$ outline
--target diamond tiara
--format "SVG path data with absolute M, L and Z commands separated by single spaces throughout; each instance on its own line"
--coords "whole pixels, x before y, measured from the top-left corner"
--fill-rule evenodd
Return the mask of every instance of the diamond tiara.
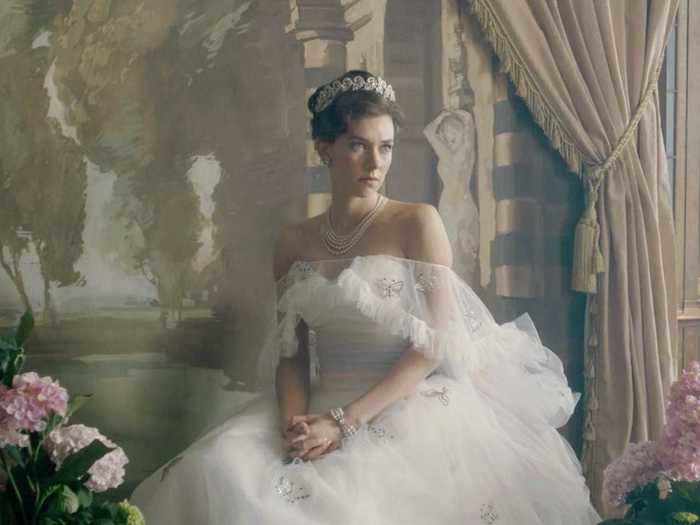
M 361 76 L 356 76 L 352 78 L 347 77 L 342 80 L 336 80 L 322 88 L 317 98 L 313 113 L 319 113 L 328 107 L 337 96 L 341 93 L 349 91 L 368 91 L 375 92 L 391 102 L 395 101 L 395 95 L 392 86 L 383 79 L 379 77 L 370 77 L 365 79 Z

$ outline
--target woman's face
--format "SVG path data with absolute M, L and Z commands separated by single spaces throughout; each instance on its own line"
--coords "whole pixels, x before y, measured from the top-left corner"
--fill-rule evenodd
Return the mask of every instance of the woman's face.
M 394 127 L 392 119 L 389 114 L 355 119 L 350 122 L 347 132 L 339 136 L 334 143 L 318 143 L 319 153 L 332 161 L 330 169 L 334 193 L 349 196 L 369 196 L 378 191 L 384 182 L 387 173 L 391 164 L 394 141 Z

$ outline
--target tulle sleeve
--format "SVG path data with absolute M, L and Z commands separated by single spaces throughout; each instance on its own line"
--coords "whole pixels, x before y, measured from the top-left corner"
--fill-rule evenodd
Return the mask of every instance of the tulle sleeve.
M 276 292 L 273 310 L 270 315 L 270 321 L 265 332 L 266 336 L 258 359 L 257 370 L 257 387 L 261 390 L 274 390 L 274 382 L 276 370 L 281 358 L 295 356 L 299 350 L 299 340 L 297 336 L 297 327 L 302 319 L 300 304 L 306 300 L 302 295 L 303 290 L 296 285 L 312 278 L 317 279 L 321 276 L 314 274 L 310 267 L 302 264 L 295 263 L 284 277 L 275 283 Z
M 552 351 L 543 345 L 529 316 L 524 315 L 511 322 L 499 325 L 473 290 L 448 267 L 434 264 L 395 258 L 366 257 L 356 259 L 351 266 L 339 275 L 338 284 L 345 299 L 352 302 L 365 315 L 383 326 L 391 333 L 402 336 L 410 347 L 437 361 L 436 372 L 461 382 L 468 382 L 492 399 L 527 417 L 558 427 L 564 424 L 572 414 L 579 397 L 570 390 L 561 361 Z
M 405 340 L 406 347 L 419 352 L 436 361 L 436 372 L 461 382 L 467 382 L 505 405 L 518 405 L 520 399 L 527 400 L 519 410 L 521 414 L 542 417 L 555 426 L 563 424 L 571 414 L 578 398 L 569 388 L 560 359 L 541 343 L 535 327 L 527 315 L 500 326 L 473 290 L 448 267 L 440 265 L 386 256 L 365 256 L 355 258 L 341 270 L 326 271 L 325 265 L 297 264 L 283 282 L 278 283 L 277 322 L 266 342 L 259 370 L 261 377 L 272 377 L 280 356 L 292 356 L 299 349 L 294 330 L 302 316 L 313 328 L 314 320 L 328 314 L 336 304 L 352 305 L 364 316 L 378 324 L 388 332 Z
M 456 277 L 450 268 L 440 265 L 400 259 L 380 259 L 360 258 L 339 276 L 338 285 L 347 300 L 355 304 L 358 310 L 384 327 L 391 333 L 403 337 L 411 348 L 438 362 L 442 372 L 452 376 L 460 376 L 475 366 L 479 356 L 467 350 L 497 326 L 491 315 L 471 289 Z

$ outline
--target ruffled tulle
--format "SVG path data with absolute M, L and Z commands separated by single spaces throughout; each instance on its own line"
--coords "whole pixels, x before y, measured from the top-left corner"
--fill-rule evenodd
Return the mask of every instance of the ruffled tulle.
M 437 372 L 453 379 L 474 380 L 494 397 L 498 398 L 498 387 L 506 377 L 510 385 L 508 392 L 518 391 L 519 399 L 510 400 L 520 412 L 558 427 L 566 423 L 572 413 L 579 398 L 570 391 L 561 361 L 553 352 L 541 344 L 537 331 L 528 315 L 524 315 L 512 322 L 499 326 L 477 295 L 450 269 L 445 266 L 381 255 L 346 259 L 295 263 L 286 277 L 278 285 L 278 327 L 267 340 L 260 360 L 259 373 L 262 383 L 270 384 L 280 356 L 290 357 L 297 351 L 296 326 L 302 317 L 313 327 L 320 318 L 339 304 L 351 305 L 369 320 L 378 324 L 388 333 L 402 338 L 407 346 L 422 353 L 438 362 Z
M 342 525 L 466 524 L 591 525 L 598 522 L 575 455 L 556 429 L 568 420 L 579 398 L 569 390 L 560 360 L 542 344 L 528 316 L 499 326 L 470 288 L 445 267 L 385 256 L 371 256 L 313 263 L 296 263 L 278 286 L 277 320 L 261 355 L 260 376 L 269 380 L 280 358 L 297 353 L 296 326 L 302 318 L 310 328 L 323 366 L 311 396 L 311 411 L 321 411 L 350 402 L 383 377 L 383 373 L 400 352 L 410 348 L 436 360 L 437 370 L 418 385 L 414 394 L 391 405 L 338 450 L 313 462 L 285 464 L 274 396 L 262 393 L 244 410 L 197 442 L 145 481 L 134 493 L 134 501 L 143 508 L 149 524 L 280 524 L 303 525 L 336 523 Z

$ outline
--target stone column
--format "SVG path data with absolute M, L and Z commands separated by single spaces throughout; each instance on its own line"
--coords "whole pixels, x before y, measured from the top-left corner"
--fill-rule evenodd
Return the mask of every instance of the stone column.
M 293 32 L 303 46 L 304 64 L 305 92 L 307 99 L 318 86 L 341 75 L 346 69 L 346 43 L 353 39 L 353 33 L 347 26 L 344 16 L 344 9 L 339 0 L 290 0 L 291 8 L 291 22 L 287 28 L 287 32 Z M 306 170 L 304 179 L 305 191 L 307 198 L 307 216 L 313 216 L 325 211 L 330 202 L 331 189 L 328 169 L 321 162 L 315 150 L 311 134 L 310 125 L 308 125 L 306 147 Z M 307 121 L 312 117 L 309 112 Z

